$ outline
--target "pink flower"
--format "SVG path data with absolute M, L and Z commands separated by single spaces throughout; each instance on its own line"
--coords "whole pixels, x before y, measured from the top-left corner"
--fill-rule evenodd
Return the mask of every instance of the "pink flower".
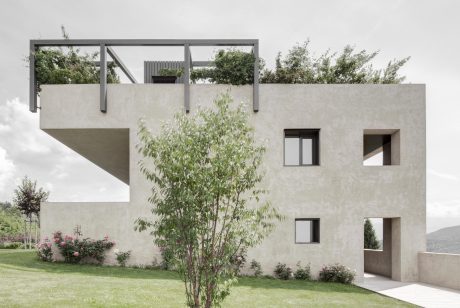
M 51 248 L 51 243 L 47 243 L 47 247 L 50 248 Z
M 61 248 L 62 247 L 64 247 L 66 243 L 63 241 L 60 243 Z
M 59 238 L 54 238 L 54 242 L 57 243 L 59 243 L 60 239 L 59 241 Z
M 78 257 L 79 256 L 79 252 L 77 251 L 76 250 L 73 254 L 74 257 Z

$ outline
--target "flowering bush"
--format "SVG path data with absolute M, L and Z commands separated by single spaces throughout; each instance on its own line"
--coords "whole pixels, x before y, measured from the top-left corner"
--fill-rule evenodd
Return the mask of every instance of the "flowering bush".
M 335 265 L 324 266 L 320 272 L 319 275 L 319 279 L 320 281 L 329 282 L 336 282 L 349 284 L 353 282 L 356 274 L 356 272 L 351 270 L 351 269 L 342 265 L 338 264 L 333 264 Z
M 127 251 L 123 252 L 118 250 L 119 249 L 115 249 L 115 253 L 118 264 L 122 267 L 125 267 L 126 265 L 126 263 L 129 258 L 131 254 L 131 251 Z
M 115 245 L 115 242 L 109 240 L 107 235 L 103 240 L 95 240 L 87 238 L 83 239 L 75 238 L 66 234 L 63 238 L 62 232 L 58 231 L 53 234 L 53 240 L 55 244 L 64 258 L 65 262 L 72 263 L 79 263 L 82 259 L 86 258 L 90 258 L 95 260 L 99 262 L 99 263 L 103 263 L 105 256 L 105 251 L 109 249 Z
M 294 273 L 294 278 L 297 280 L 311 280 L 311 273 L 310 264 L 304 267 L 301 266 L 300 261 L 297 264 L 297 269 Z
M 37 250 L 37 255 L 42 261 L 51 262 L 52 260 L 53 255 L 52 248 L 52 244 L 48 238 L 45 238 L 44 241 L 39 242 L 36 246 Z
M 275 268 L 274 273 L 277 278 L 284 280 L 289 280 L 292 276 L 292 269 L 285 264 L 278 263 Z

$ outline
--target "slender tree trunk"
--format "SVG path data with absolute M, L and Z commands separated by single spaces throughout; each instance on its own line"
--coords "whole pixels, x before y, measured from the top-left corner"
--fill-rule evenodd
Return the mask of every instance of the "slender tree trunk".
M 29 216 L 29 235 L 28 233 L 29 237 L 29 249 L 32 249 L 32 218 L 33 217 Z
M 24 249 L 27 249 L 27 223 L 25 219 L 24 220 L 24 230 L 23 239 Z

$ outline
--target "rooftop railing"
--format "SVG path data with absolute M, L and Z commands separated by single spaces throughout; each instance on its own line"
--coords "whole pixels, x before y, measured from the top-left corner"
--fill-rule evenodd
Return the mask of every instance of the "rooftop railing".
M 184 108 L 186 112 L 190 112 L 190 71 L 193 64 L 190 49 L 191 46 L 252 46 L 252 51 L 254 55 L 253 107 L 254 112 L 259 111 L 259 82 L 258 78 L 259 74 L 259 43 L 257 39 L 75 39 L 62 39 L 58 40 L 30 40 L 30 112 L 37 112 L 37 84 L 35 68 L 35 54 L 38 49 L 42 47 L 64 47 L 77 46 L 81 47 L 94 46 L 100 47 L 100 112 L 107 112 L 107 53 L 133 84 L 138 82 L 115 52 L 112 47 L 117 46 L 184 46 Z

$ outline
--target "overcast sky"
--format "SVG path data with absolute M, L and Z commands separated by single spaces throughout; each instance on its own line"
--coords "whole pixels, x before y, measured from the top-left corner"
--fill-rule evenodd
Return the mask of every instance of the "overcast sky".
M 112 1 L 83 0 L 29 1 L 1 1 L 0 13 L 0 200 L 11 200 L 14 188 L 26 174 L 38 181 L 40 185 L 51 191 L 50 201 L 127 201 L 129 187 L 39 130 L 38 115 L 28 112 L 28 71 L 23 60 L 27 53 L 29 40 L 39 38 L 60 38 L 60 26 L 64 24 L 72 38 L 258 38 L 260 42 L 260 54 L 272 67 L 277 51 L 285 51 L 297 42 L 311 39 L 311 49 L 320 53 L 328 48 L 339 50 L 347 44 L 355 45 L 358 49 L 381 50 L 375 64 L 382 67 L 391 59 L 411 56 L 411 59 L 401 72 L 407 76 L 407 82 L 427 84 L 427 195 L 428 231 L 460 223 L 460 1 L 394 1 L 390 0 L 380 1 L 324 1 L 236 1 L 152 1 Z M 182 56 L 181 50 L 168 51 L 161 49 L 140 51 L 120 50 L 119 55 L 142 81 L 142 61 L 148 56 L 150 60 Z M 205 56 L 207 52 L 196 50 L 193 55 Z

